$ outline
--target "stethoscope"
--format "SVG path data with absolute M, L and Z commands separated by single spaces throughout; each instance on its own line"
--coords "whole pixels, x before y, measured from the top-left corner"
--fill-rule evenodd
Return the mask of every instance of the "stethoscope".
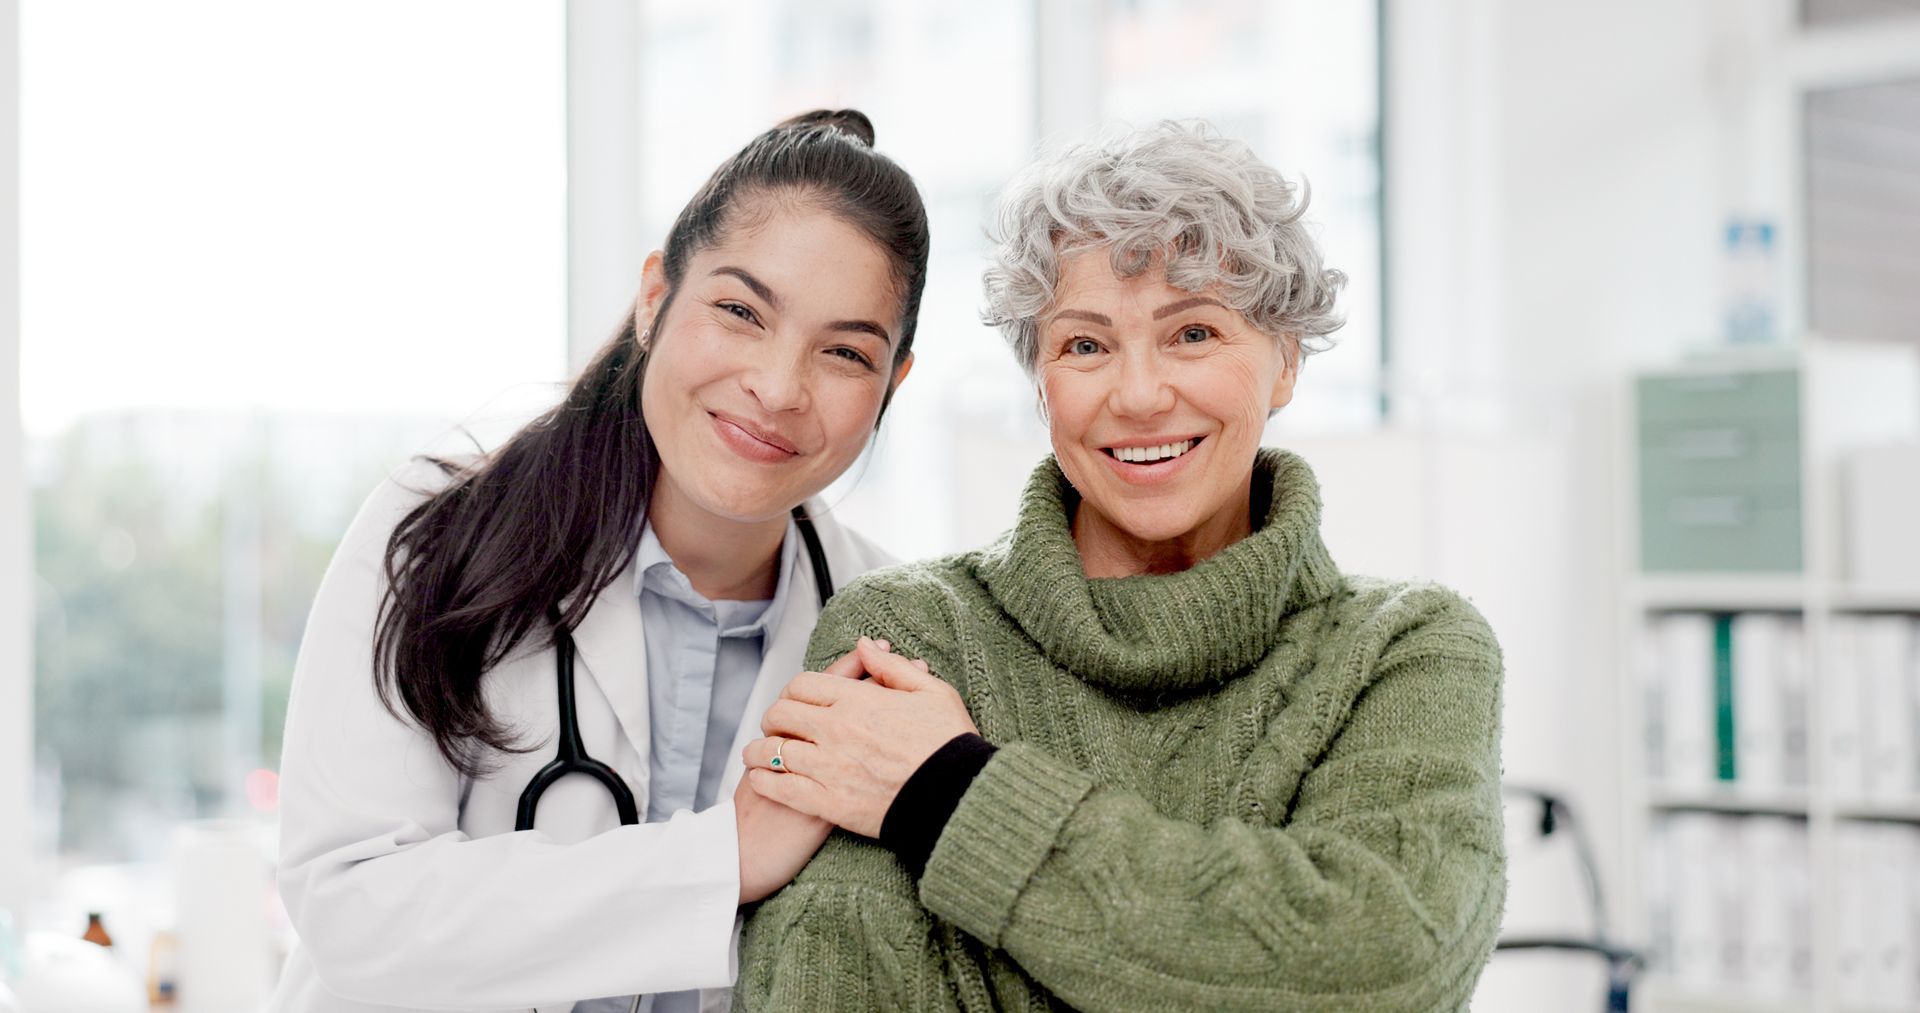
M 550 614 L 554 621 L 554 640 L 559 727 L 557 756 L 532 777 L 518 801 L 515 831 L 533 830 L 539 800 L 549 786 L 570 774 L 584 774 L 600 782 L 613 797 L 621 826 L 640 823 L 636 799 L 630 789 L 612 768 L 590 756 L 585 750 L 579 728 L 574 685 L 575 646 L 569 630 L 559 623 L 557 607 Z M 812 521 L 805 514 L 803 506 L 796 506 L 791 513 L 810 561 L 820 603 L 823 608 L 834 592 L 828 561 Z M 642 996 L 636 996 L 629 1012 L 638 1011 Z

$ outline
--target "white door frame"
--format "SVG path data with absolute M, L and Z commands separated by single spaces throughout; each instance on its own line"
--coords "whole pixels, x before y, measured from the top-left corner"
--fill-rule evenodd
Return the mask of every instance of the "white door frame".
M 24 468 L 24 441 L 20 411 L 19 160 L 19 12 L 16 0 L 0 0 L 0 388 L 8 391 L 8 409 L 0 414 L 0 910 L 13 911 L 17 922 L 23 918 L 33 880 L 32 812 L 33 730 L 32 679 L 33 586 L 28 502 Z

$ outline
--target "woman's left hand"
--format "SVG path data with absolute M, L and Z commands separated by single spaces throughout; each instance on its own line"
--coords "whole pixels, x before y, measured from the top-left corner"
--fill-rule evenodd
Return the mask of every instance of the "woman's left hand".
M 752 741 L 743 752 L 752 789 L 767 798 L 867 837 L 878 837 L 885 814 L 906 780 L 938 749 L 956 736 L 977 731 L 958 692 L 929 672 L 925 663 L 897 656 L 864 636 L 855 650 L 870 680 L 856 681 L 815 672 L 797 675 L 763 717 L 762 729 L 768 737 Z M 778 747 L 785 773 L 768 767 Z

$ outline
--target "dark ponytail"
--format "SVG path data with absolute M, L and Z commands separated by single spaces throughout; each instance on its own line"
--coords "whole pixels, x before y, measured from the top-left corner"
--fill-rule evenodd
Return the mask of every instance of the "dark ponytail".
M 430 733 L 447 762 L 471 777 L 486 773 L 488 751 L 526 751 L 488 709 L 481 690 L 482 676 L 521 647 L 551 644 L 553 615 L 570 631 L 636 553 L 660 462 L 642 414 L 641 392 L 647 357 L 631 317 L 577 378 L 560 404 L 536 418 L 491 454 L 468 464 L 433 458 L 450 483 L 404 516 L 388 540 L 383 563 L 387 580 L 373 644 L 375 686 L 386 708 Z M 801 200 L 832 212 L 868 235 L 889 256 L 901 300 L 901 335 L 894 366 L 910 351 L 926 276 L 929 244 L 925 210 L 913 181 L 897 164 L 873 150 L 874 128 L 859 111 L 819 111 L 796 116 L 758 137 L 720 166 L 677 217 L 662 253 L 668 290 L 651 326 L 656 342 L 691 257 L 725 238 L 734 213 L 753 198 L 771 195 Z

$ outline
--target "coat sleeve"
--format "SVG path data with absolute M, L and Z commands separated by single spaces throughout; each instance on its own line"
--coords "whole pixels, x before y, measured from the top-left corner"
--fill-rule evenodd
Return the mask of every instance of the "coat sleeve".
M 1491 632 L 1469 605 L 1443 593 L 1374 659 L 1366 687 L 1347 709 L 1329 748 L 1307 771 L 1291 809 L 1270 824 L 1221 819 L 1202 825 L 1164 816 L 1139 794 L 1102 784 L 1091 773 L 1028 743 L 1006 743 L 975 780 L 941 836 L 917 892 L 927 913 L 1006 958 L 1059 999 L 1086 1011 L 1171 1008 L 1422 1011 L 1464 1008 L 1497 934 L 1504 902 L 1504 852 L 1498 779 L 1499 663 Z M 834 870 L 808 867 L 779 917 L 844 926 L 889 903 L 809 884 L 835 878 Z M 791 996 L 808 984 L 782 982 L 777 961 L 768 993 Z M 853 861 L 844 848 L 815 859 L 844 866 Z M 759 974 L 757 949 L 746 954 L 748 979 Z M 961 988 L 954 962 L 947 961 L 947 985 Z M 865 934 L 849 932 L 836 945 L 853 947 Z M 785 967 L 797 982 L 805 969 Z
M 737 836 L 731 802 L 661 823 L 622 827 L 577 843 L 558 843 L 536 830 L 471 838 L 458 827 L 464 780 L 440 756 L 430 736 L 385 710 L 373 688 L 371 648 L 376 611 L 384 583 L 381 559 L 388 534 L 420 496 L 392 482 L 369 499 L 327 571 L 308 622 L 294 676 L 282 764 L 280 891 L 298 936 L 325 988 L 343 998 L 378 1005 L 449 1009 L 524 1007 L 587 997 L 731 985 L 734 975 L 733 937 L 738 894 Z

